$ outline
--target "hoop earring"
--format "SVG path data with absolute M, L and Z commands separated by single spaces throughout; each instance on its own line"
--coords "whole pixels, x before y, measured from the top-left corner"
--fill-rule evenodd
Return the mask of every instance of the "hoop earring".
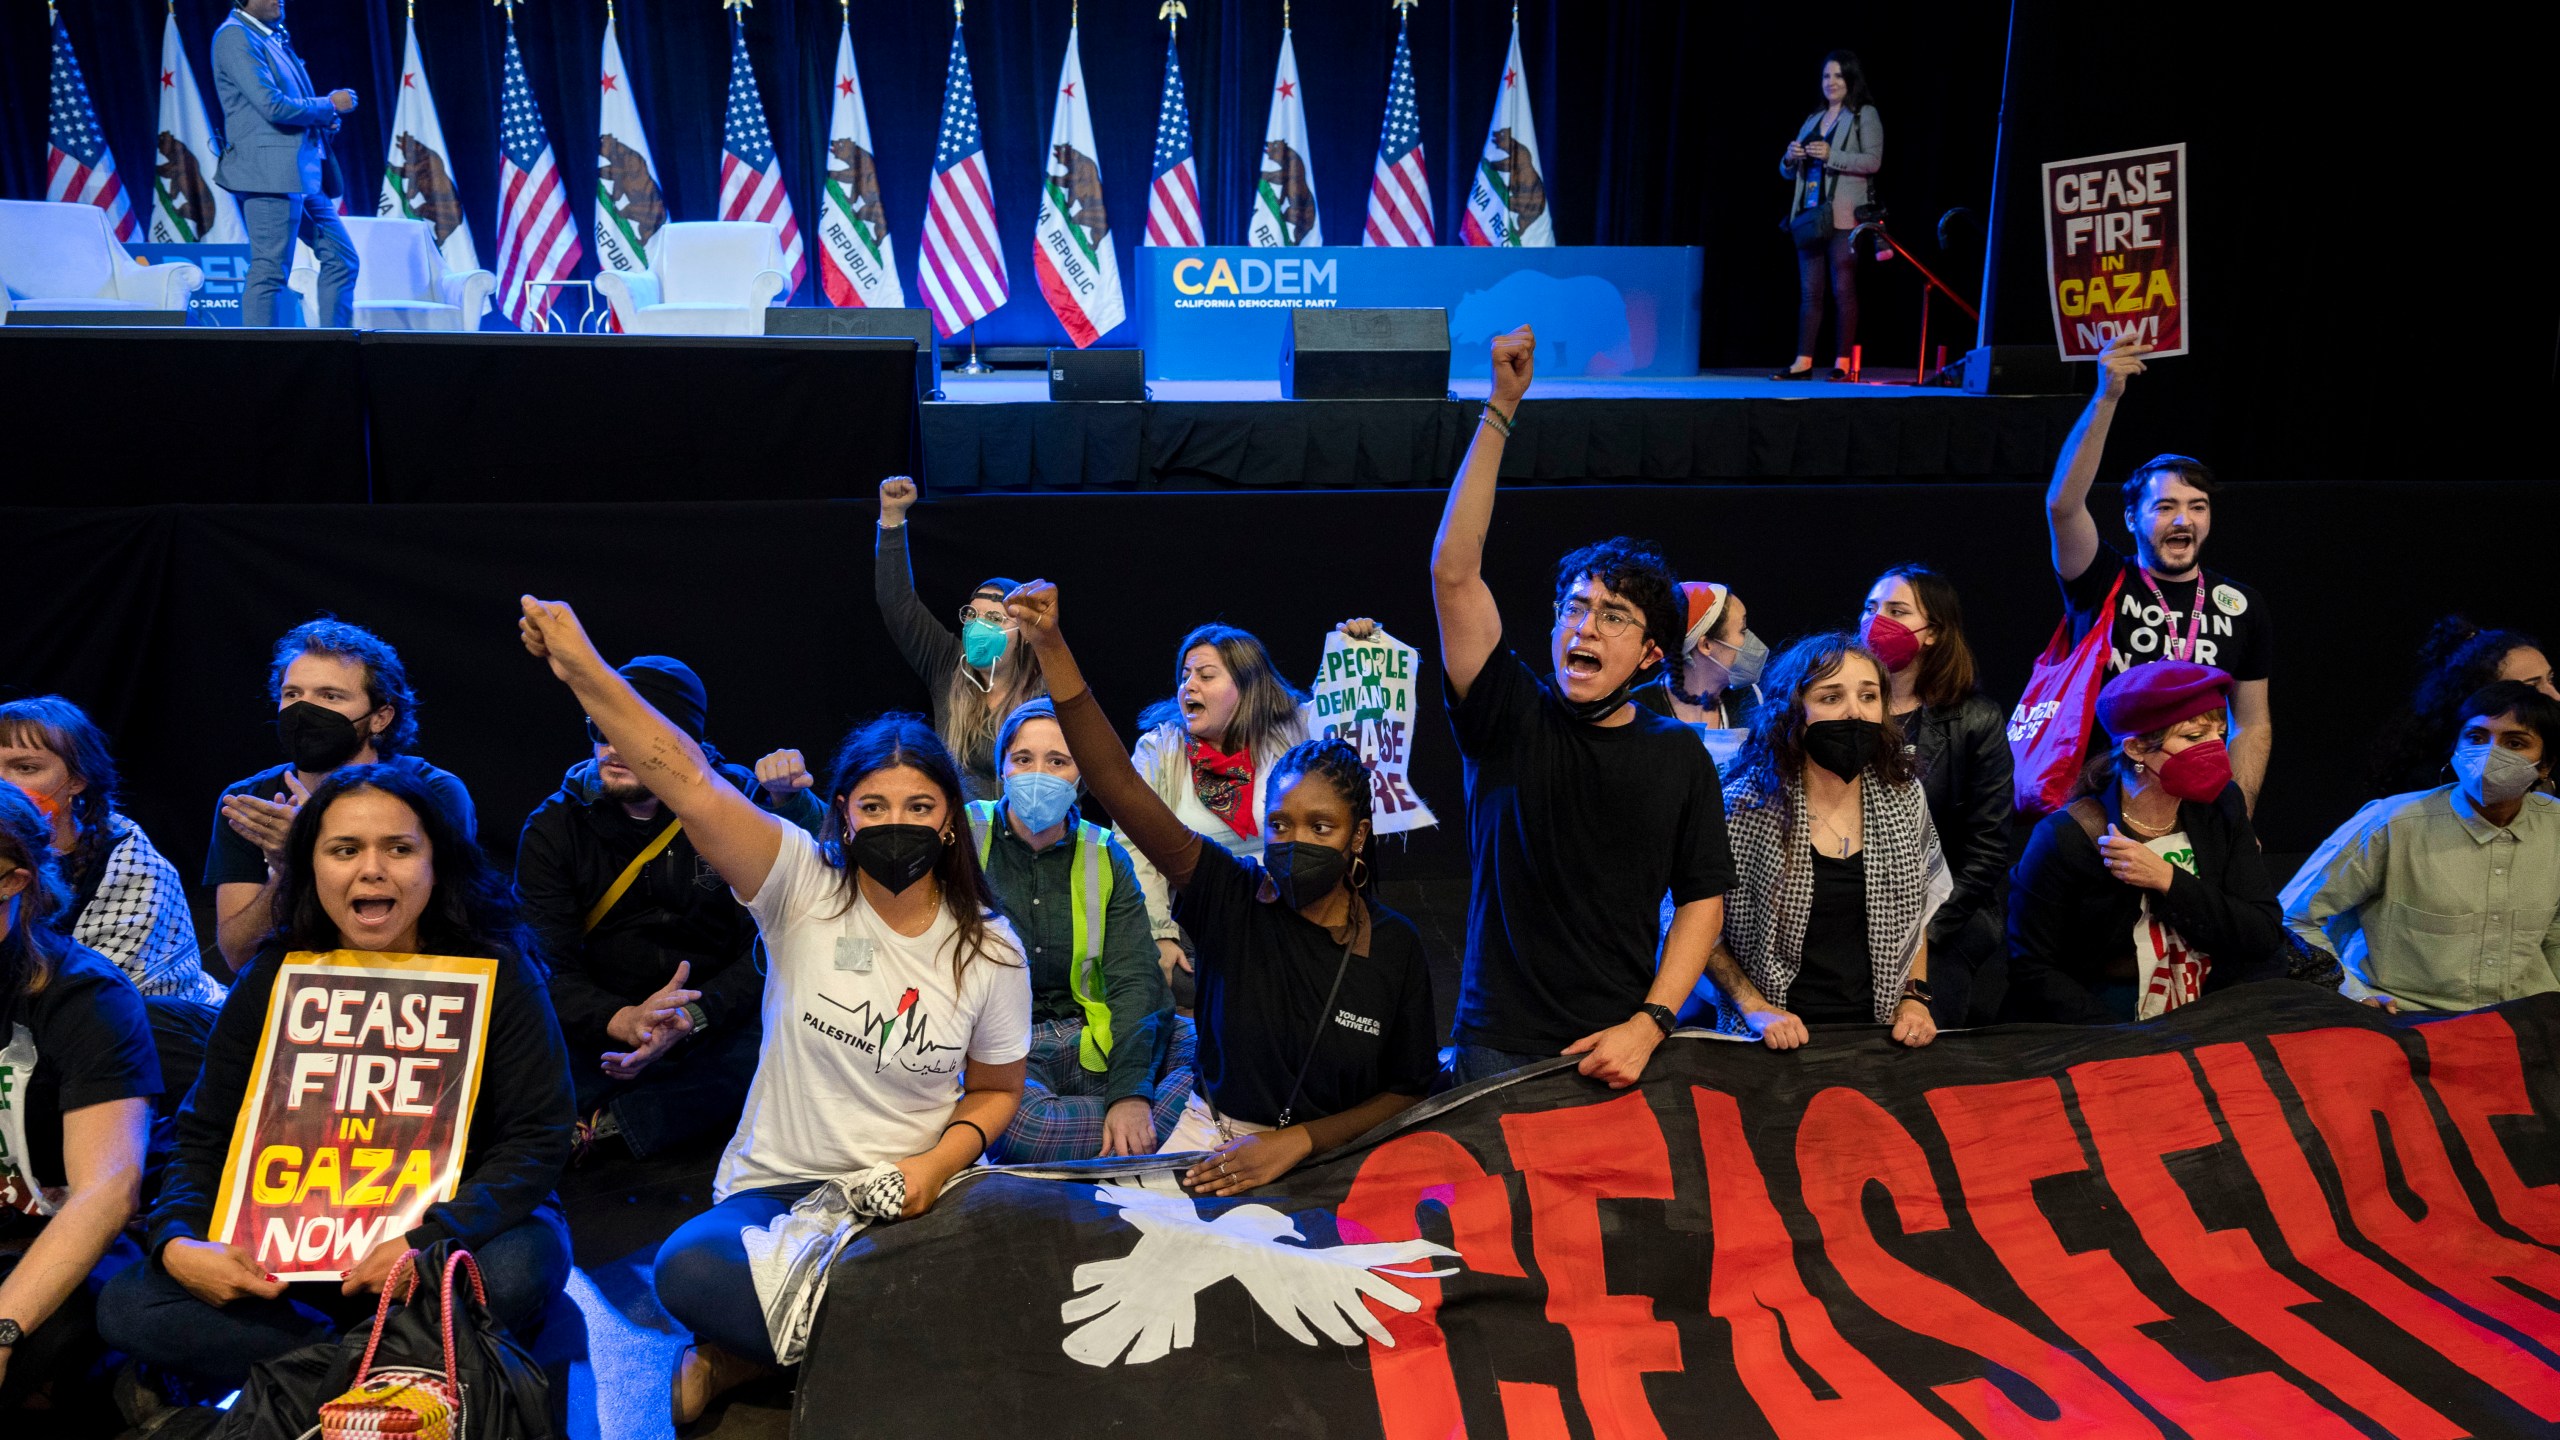
M 1366 883 L 1368 876 L 1368 866 L 1363 856 L 1354 853 L 1350 861 L 1350 872 L 1347 878 L 1349 886 L 1355 890 L 1362 888 Z

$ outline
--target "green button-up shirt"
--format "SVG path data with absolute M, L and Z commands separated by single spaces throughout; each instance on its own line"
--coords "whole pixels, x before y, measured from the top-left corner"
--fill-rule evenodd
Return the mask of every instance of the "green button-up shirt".
M 2352 999 L 2386 994 L 2406 1006 L 2454 1012 L 2560 988 L 2560 799 L 2530 793 L 2513 823 L 2502 827 L 2488 821 L 2455 786 L 2373 801 L 2335 833 L 2282 892 L 2286 922 L 2299 938 L 2337 956 L 2348 975 L 2341 990 Z
M 1153 1103 L 1155 1075 L 1171 1033 L 1172 998 L 1161 970 L 1142 889 L 1126 852 L 1113 840 L 1109 850 L 1113 886 L 1106 909 L 1101 960 L 1103 995 L 1111 1014 L 1113 1042 L 1105 1092 L 1111 1103 L 1132 1096 Z M 988 882 L 1024 947 L 1031 972 L 1035 1020 L 1084 1020 L 1070 987 L 1070 967 L 1075 957 L 1072 869 L 1078 811 L 1070 811 L 1062 840 L 1037 853 L 1016 834 L 1002 805 L 998 806 L 986 868 Z

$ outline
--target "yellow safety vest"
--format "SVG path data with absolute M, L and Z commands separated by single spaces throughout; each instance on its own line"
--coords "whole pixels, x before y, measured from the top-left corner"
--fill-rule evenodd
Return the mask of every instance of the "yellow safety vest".
M 1067 967 L 1071 994 L 1086 1019 L 1079 1045 L 1079 1058 L 1083 1068 L 1096 1074 L 1107 1069 L 1113 1042 L 1111 1017 L 1100 964 L 1104 943 L 1104 923 L 1114 887 L 1109 831 L 1080 819 L 1074 827 L 1074 848 L 1070 863 L 1071 918 L 1074 953 Z M 989 863 L 997 818 L 996 801 L 973 801 L 966 806 L 977 841 L 978 857 L 983 871 Z

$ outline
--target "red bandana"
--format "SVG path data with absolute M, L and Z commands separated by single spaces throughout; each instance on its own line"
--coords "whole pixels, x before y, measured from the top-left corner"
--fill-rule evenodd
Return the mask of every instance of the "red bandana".
M 1202 805 L 1243 838 L 1255 838 L 1259 832 L 1252 810 L 1255 765 L 1249 748 L 1231 755 L 1222 753 L 1204 741 L 1194 741 L 1192 757 L 1192 778 L 1195 792 Z

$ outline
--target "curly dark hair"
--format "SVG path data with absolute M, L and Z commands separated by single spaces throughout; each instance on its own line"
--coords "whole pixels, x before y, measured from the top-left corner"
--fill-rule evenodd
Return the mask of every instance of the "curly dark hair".
M 2519 630 L 2481 628 L 2460 614 L 2439 618 L 2416 652 L 2418 677 L 2409 701 L 2392 716 L 2375 740 L 2368 777 L 2372 789 L 2388 795 L 2438 785 L 2468 697 L 2495 681 L 2508 656 L 2516 650 L 2542 648 L 2536 637 Z
M 435 874 L 432 895 L 420 922 L 419 943 L 426 953 L 521 959 L 538 967 L 542 963 L 532 935 L 520 917 L 507 874 L 491 863 L 473 836 L 459 827 L 422 780 L 403 767 L 371 763 L 332 771 L 302 804 L 285 841 L 285 864 L 273 902 L 271 936 L 291 951 L 331 951 L 344 945 L 336 925 L 320 903 L 313 860 L 327 812 L 338 798 L 371 790 L 401 800 L 417 816 Z
M 1850 632 L 1827 632 L 1794 640 L 1770 660 L 1761 684 L 1765 700 L 1753 711 L 1729 792 L 1756 796 L 1759 804 L 1777 803 L 1787 784 L 1801 781 L 1806 760 L 1802 742 L 1807 725 L 1804 694 L 1817 684 L 1836 675 L 1850 659 L 1862 659 L 1873 667 L 1880 686 L 1887 683 L 1884 665 Z M 1900 726 L 1887 705 L 1882 722 L 1882 743 L 1870 771 L 1881 783 L 1898 786 L 1916 779 L 1915 763 Z
M 1010 964 L 988 948 L 988 919 L 999 909 L 997 900 L 979 864 L 976 847 L 967 840 L 966 794 L 956 762 L 929 720 L 915 713 L 891 712 L 856 728 L 842 741 L 831 767 L 828 794 L 831 836 L 826 856 L 843 874 L 842 913 L 850 909 L 859 893 L 859 882 L 844 850 L 853 828 L 846 799 L 865 777 L 902 766 L 923 774 L 941 793 L 954 840 L 945 844 L 933 872 L 942 887 L 945 905 L 958 927 L 953 964 L 955 984 L 973 959 Z
M 118 797 L 119 774 L 105 734 L 76 703 L 55 693 L 0 704 L 0 744 L 46 750 L 62 760 L 73 779 L 85 787 L 69 804 L 77 831 L 76 843 L 62 862 L 63 879 L 75 896 L 92 892 L 115 845 L 108 820 Z
M 0 782 L 0 861 L 29 876 L 29 884 L 19 897 L 8 935 L 0 941 L 0 1018 L 9 1015 L 18 999 L 40 993 L 49 983 L 69 943 L 56 925 L 66 921 L 70 896 L 51 846 L 51 828 L 33 801 L 13 785 Z
M 1684 653 L 1686 607 L 1676 575 L 1658 546 L 1649 541 L 1621 536 L 1574 549 L 1559 561 L 1555 572 L 1555 602 L 1560 608 L 1584 579 L 1594 580 L 1636 608 L 1645 620 L 1647 637 L 1659 648 L 1667 663 Z
M 1351 810 L 1355 829 L 1373 824 L 1373 796 L 1371 771 L 1356 749 L 1338 738 L 1317 738 L 1302 743 L 1285 752 L 1273 766 L 1269 776 L 1272 782 L 1289 775 L 1316 775 L 1326 780 Z M 1350 857 L 1369 859 L 1351 887 L 1356 892 L 1373 888 L 1377 878 L 1372 835 L 1356 842 Z M 1267 786 L 1267 793 L 1277 794 L 1277 785 Z
M 371 737 L 376 756 L 385 758 L 408 751 L 417 737 L 417 700 L 398 654 L 387 642 L 363 627 L 325 614 L 295 627 L 279 639 L 272 653 L 269 688 L 270 700 L 280 699 L 286 672 L 294 659 L 304 654 L 319 654 L 357 663 L 364 668 L 367 694 L 373 708 L 393 707 L 395 717 L 382 733 Z

